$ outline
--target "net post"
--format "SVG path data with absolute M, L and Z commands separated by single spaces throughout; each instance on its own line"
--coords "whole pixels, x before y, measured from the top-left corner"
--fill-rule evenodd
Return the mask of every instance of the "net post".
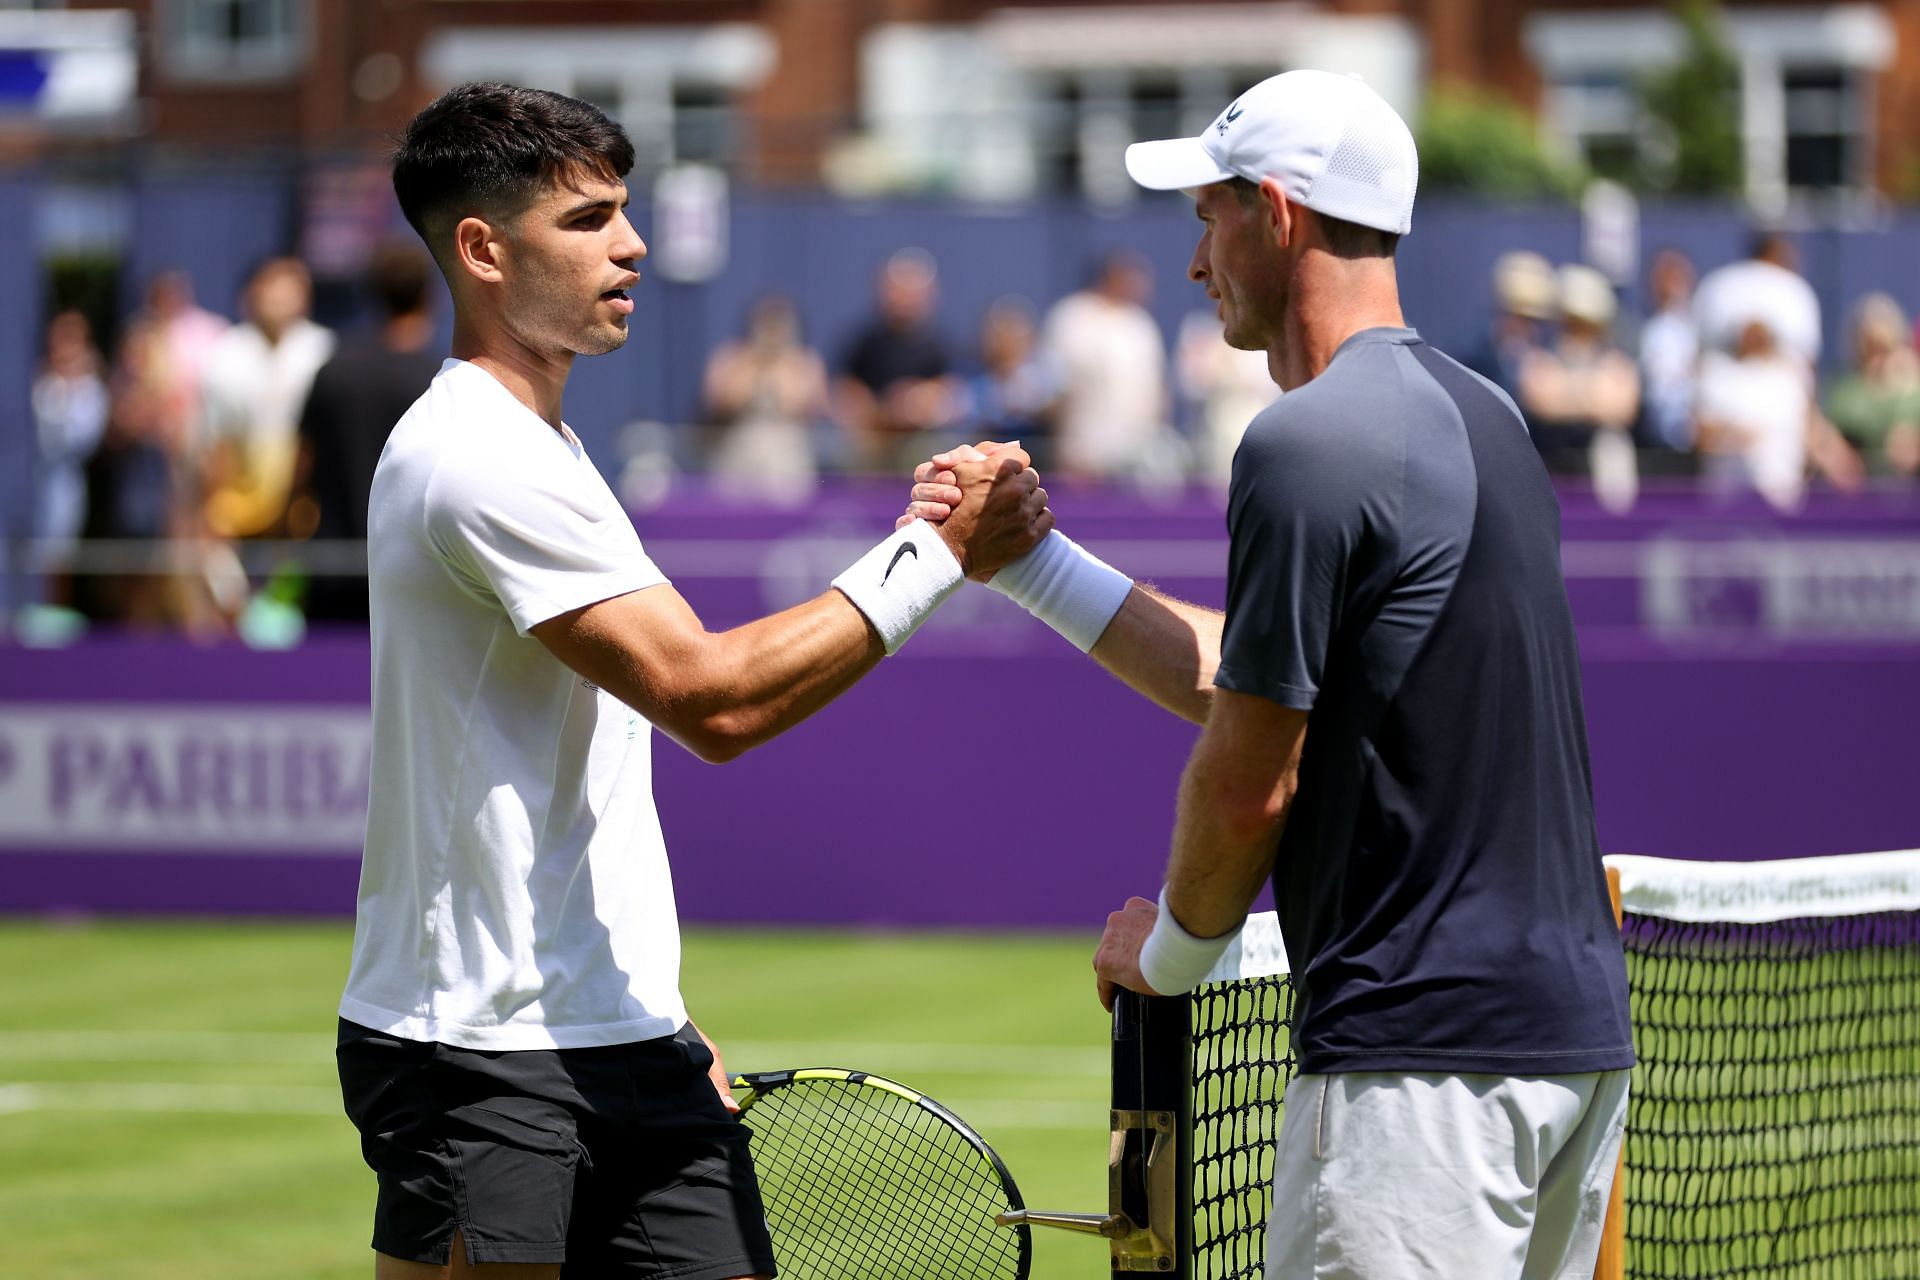
M 1192 997 L 1149 997 L 1122 990 L 1116 995 L 1112 1052 L 1112 1143 L 1110 1163 L 1110 1212 L 1132 1224 L 1135 1230 L 1111 1242 L 1114 1274 L 1150 1273 L 1182 1280 L 1193 1280 L 1192 1118 L 1191 1073 Z
M 1595 1280 L 1625 1280 L 1626 1209 L 1625 1202 L 1624 1136 L 1616 1165 L 1596 1265 Z M 1621 893 L 1620 868 L 1610 865 L 1605 868 L 1608 892 L 1617 927 L 1623 927 L 1624 916 Z

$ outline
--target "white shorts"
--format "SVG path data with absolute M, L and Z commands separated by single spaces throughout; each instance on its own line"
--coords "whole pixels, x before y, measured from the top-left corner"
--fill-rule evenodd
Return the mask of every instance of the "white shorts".
M 1625 1121 L 1629 1070 L 1520 1078 L 1480 1074 L 1344 1073 L 1299 1076 L 1288 1086 L 1275 1166 L 1273 1216 L 1268 1230 L 1267 1280 L 1564 1280 L 1592 1278 Z

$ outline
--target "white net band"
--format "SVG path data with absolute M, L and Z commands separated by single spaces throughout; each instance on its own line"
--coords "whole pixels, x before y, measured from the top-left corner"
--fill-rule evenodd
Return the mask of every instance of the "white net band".
M 1269 911 L 1250 914 L 1239 936 L 1227 949 L 1202 981 L 1202 985 L 1287 974 L 1290 970 L 1276 913 Z
M 1876 912 L 1920 910 L 1920 850 L 1828 856 L 1761 862 L 1706 862 L 1623 855 L 1608 856 L 1607 865 L 1619 869 L 1623 908 L 1630 913 L 1683 922 L 1765 923 L 1796 918 L 1862 915 Z

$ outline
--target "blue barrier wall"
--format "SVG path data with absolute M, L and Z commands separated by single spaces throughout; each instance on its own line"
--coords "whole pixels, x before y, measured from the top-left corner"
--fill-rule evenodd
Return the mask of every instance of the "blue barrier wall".
M 9 232 L 0 236 L 0 297 L 7 299 L 0 311 L 0 543 L 29 535 L 34 471 L 38 453 L 30 407 L 30 386 L 41 348 L 42 278 L 30 248 L 35 183 L 23 178 L 0 178 L 0 225 Z M 4 561 L 0 561 L 0 610 L 11 605 L 25 586 L 12 580 Z

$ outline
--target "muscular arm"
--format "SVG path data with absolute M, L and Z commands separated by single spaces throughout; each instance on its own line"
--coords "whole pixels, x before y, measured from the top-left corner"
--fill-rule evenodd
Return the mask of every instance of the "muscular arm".
M 1237 928 L 1272 870 L 1278 843 L 1295 795 L 1308 715 L 1256 696 L 1221 690 L 1181 780 L 1175 830 L 1166 876 L 1166 901 L 1177 924 L 1196 937 L 1219 938 Z M 1138 897 L 1110 916 L 1094 960 L 1102 1003 L 1111 1009 L 1116 986 L 1156 995 L 1140 972 L 1140 954 L 1158 915 L 1156 904 Z
M 1167 896 L 1176 918 L 1189 932 L 1202 937 L 1219 936 L 1237 927 L 1272 870 L 1277 845 L 1295 794 L 1309 715 L 1256 696 L 1221 690 L 1215 694 L 1213 710 L 1182 777 L 1174 835 L 1167 873 Z
M 703 760 L 723 764 L 797 724 L 847 690 L 884 657 L 883 643 L 862 614 L 837 590 L 785 611 L 721 633 L 709 632 L 675 588 L 663 584 L 571 611 L 534 626 L 531 632 L 562 662 L 619 698 Z
M 1219 665 L 1223 615 L 1216 611 L 1166 596 L 1138 582 L 1089 654 L 1126 685 L 1173 713 L 1195 723 L 1206 723 L 1215 695 L 1213 679 Z
M 663 584 L 582 607 L 536 624 L 529 630 L 562 662 L 615 695 L 705 761 L 721 764 L 787 730 L 838 697 L 886 655 L 881 633 L 841 590 L 831 590 L 804 604 L 722 633 L 710 633 L 676 590 Z M 1027 553 L 1053 527 L 1045 496 L 1024 452 L 1009 450 L 997 457 L 963 465 L 960 486 L 967 496 L 938 532 L 962 573 L 990 572 Z

